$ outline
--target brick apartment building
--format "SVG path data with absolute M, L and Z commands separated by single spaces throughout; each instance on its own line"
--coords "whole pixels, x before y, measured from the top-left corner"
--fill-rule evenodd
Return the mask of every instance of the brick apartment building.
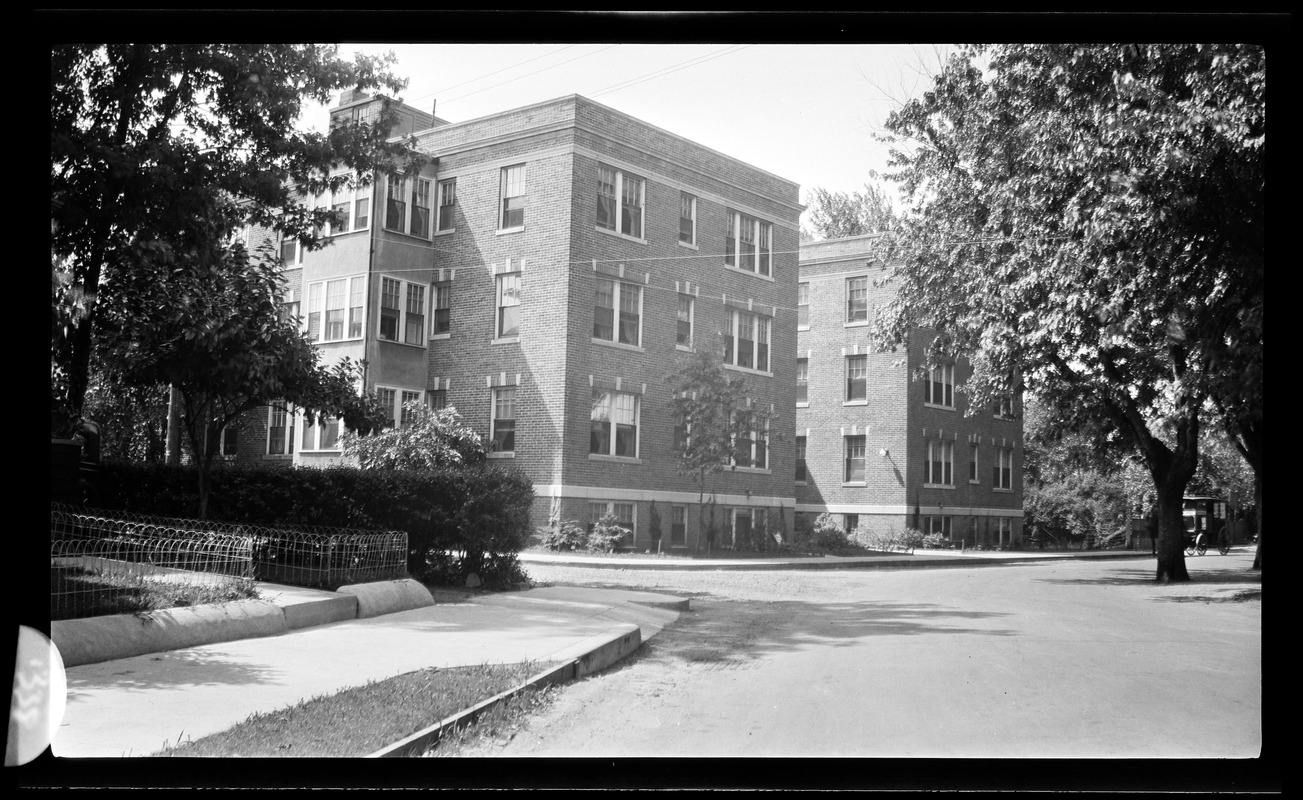
M 902 353 L 876 353 L 870 348 L 867 334 L 874 307 L 889 300 L 890 287 L 874 287 L 883 267 L 867 256 L 871 235 L 801 244 L 799 261 L 796 426 L 796 510 L 802 514 L 832 513 L 845 528 L 883 532 L 911 527 L 972 545 L 999 546 L 1022 541 L 1022 422 L 1012 405 L 968 411 L 961 387 L 971 371 L 963 360 L 932 369 L 926 381 L 911 378 L 924 363 L 925 335 L 916 332 Z
M 491 457 L 524 471 L 535 484 L 534 524 L 541 527 L 554 517 L 588 522 L 609 511 L 634 531 L 634 547 L 650 547 L 648 524 L 653 500 L 661 519 L 663 547 L 697 547 L 696 484 L 677 473 L 670 391 L 665 379 L 679 356 L 697 347 L 722 345 L 731 370 L 747 377 L 755 402 L 778 410 L 778 425 L 790 432 L 795 401 L 798 185 L 574 94 L 456 124 L 404 105 L 397 135 L 415 134 L 416 148 L 431 160 L 418 177 L 376 175 L 369 187 L 318 200 L 336 206 L 347 218 L 320 251 L 304 252 L 291 240 L 282 247 L 290 310 L 301 315 L 326 364 L 345 356 L 367 360 L 365 388 L 378 391 L 399 424 L 405 400 L 454 406 L 491 446 Z M 725 529 L 762 527 L 794 507 L 792 438 L 774 435 L 772 444 L 759 436 L 753 463 L 714 477 L 711 487 Z M 223 452 L 265 461 L 321 466 L 341 461 L 338 424 L 317 427 L 269 408 L 223 439 Z M 345 93 L 331 119 L 371 114 L 379 99 Z M 250 246 L 275 233 L 251 232 Z

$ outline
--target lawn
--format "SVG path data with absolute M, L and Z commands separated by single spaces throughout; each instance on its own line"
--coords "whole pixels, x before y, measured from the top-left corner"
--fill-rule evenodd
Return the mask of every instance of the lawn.
M 252 581 L 215 584 L 150 579 L 140 575 L 115 575 L 101 571 L 76 567 L 51 565 L 51 621 L 140 612 L 258 598 L 256 589 Z

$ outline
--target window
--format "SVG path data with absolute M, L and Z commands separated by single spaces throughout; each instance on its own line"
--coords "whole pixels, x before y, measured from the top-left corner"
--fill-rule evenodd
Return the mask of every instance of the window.
M 591 531 L 601 518 L 609 514 L 616 516 L 616 524 L 630 532 L 629 539 L 624 543 L 631 544 L 636 535 L 636 526 L 634 503 L 599 501 L 590 501 L 588 530 Z
M 493 389 L 493 398 L 490 450 L 493 453 L 515 453 L 515 421 L 516 387 L 511 387 Z
M 450 332 L 450 306 L 451 284 L 437 284 L 432 287 L 432 335 L 446 334 Z
M 272 406 L 268 408 L 267 443 L 266 454 L 270 456 L 283 455 L 292 455 L 294 451 L 295 416 L 284 407 Z
M 289 268 L 303 264 L 303 256 L 305 249 L 297 238 L 286 234 L 282 234 L 280 252 L 283 266 Z
M 519 164 L 502 168 L 500 184 L 500 230 L 505 230 L 523 228 L 525 221 L 525 164 Z
M 436 228 L 439 232 L 452 231 L 455 225 L 454 214 L 456 203 L 456 178 L 439 181 L 437 185 L 438 200 Z
M 953 389 L 954 379 L 954 364 L 947 364 L 932 367 L 924 384 L 924 402 L 928 405 L 954 409 Z
M 521 295 L 521 273 L 508 273 L 497 276 L 497 315 L 496 338 L 519 337 L 519 330 Z
M 305 420 L 302 430 L 301 451 L 325 451 L 338 450 L 339 419 L 329 419 L 321 424 Z
M 211 422 L 205 431 L 204 444 L 206 454 L 212 452 L 223 457 L 233 457 L 237 454 L 238 440 L 238 429 L 231 426 L 219 427 L 216 422 Z
M 845 461 L 844 482 L 865 482 L 865 459 L 866 437 L 862 435 L 844 436 Z
M 953 441 L 927 440 L 925 449 L 924 480 L 924 485 L 943 486 L 953 486 Z
M 385 228 L 401 232 L 405 229 L 406 215 L 406 203 L 404 199 L 404 179 L 401 175 L 389 174 L 387 180 Z
M 425 238 L 430 236 L 430 204 L 431 182 L 427 179 L 416 177 L 409 179 L 401 175 L 389 174 L 387 179 L 385 228 L 391 230 Z
M 673 421 L 672 439 L 674 452 L 681 453 L 687 445 L 689 433 L 689 427 L 685 417 L 681 414 L 675 414 Z
M 387 429 L 391 429 L 395 427 L 395 412 L 397 397 L 396 390 L 387 388 L 377 387 L 376 393 L 380 404 L 385 411 L 385 416 L 383 427 Z
M 430 234 L 430 195 L 431 185 L 429 180 L 418 178 L 413 181 L 412 196 L 412 213 L 409 230 L 411 235 L 428 238 Z
M 796 402 L 799 404 L 808 404 L 808 358 L 797 358 L 797 377 L 796 375 L 797 389 Z
M 768 449 L 767 443 L 768 431 L 768 424 L 766 420 L 763 427 L 742 433 L 742 441 L 737 442 L 735 466 L 762 469 L 768 469 L 767 455 Z
M 769 372 L 769 336 L 772 318 L 760 314 L 734 309 L 729 309 L 726 316 L 726 326 L 724 338 L 724 363 L 764 372 Z
M 736 268 L 766 276 L 771 275 L 772 249 L 771 245 L 772 231 L 772 224 L 738 212 L 729 210 L 727 220 L 725 251 L 725 263 Z
M 381 340 L 417 345 L 424 345 L 425 309 L 425 286 L 382 276 L 379 331 L 378 335 Z
M 599 163 L 598 174 L 596 220 L 597 227 L 619 232 L 638 239 L 643 238 L 643 226 L 645 181 L 640 177 Z
M 640 345 L 640 330 L 642 287 L 638 285 L 599 277 L 596 283 L 593 338 L 635 346 Z M 618 326 L 616 313 L 618 308 Z
M 692 246 L 696 246 L 696 215 L 697 197 L 681 191 L 680 227 L 679 236 L 680 243 Z
M 992 486 L 997 489 L 1010 490 L 1012 486 L 1012 480 L 1013 452 L 1012 448 L 999 447 L 995 448 L 995 460 L 993 464 Z
M 686 546 L 686 506 L 671 506 L 670 547 L 677 547 Z
M 280 306 L 280 315 L 282 320 L 294 324 L 302 324 L 301 315 L 301 296 L 299 290 L 291 290 L 286 293 L 285 297 Z
M 1013 519 L 1006 517 L 999 517 L 997 520 L 997 543 L 1002 546 L 1013 543 Z
M 692 348 L 694 311 L 695 300 L 691 295 L 679 294 L 677 301 L 677 325 L 676 342 L 679 347 Z
M 438 410 L 448 407 L 447 390 L 443 389 L 435 389 L 426 391 L 427 406 L 432 410 Z
M 330 224 L 326 232 L 328 236 L 366 229 L 368 225 L 371 193 L 371 186 L 355 186 L 343 185 L 330 195 L 330 207 L 339 221 Z
M 867 322 L 867 288 L 868 280 L 866 276 L 847 279 L 847 298 L 846 323 Z
M 795 479 L 797 483 L 807 483 L 806 445 L 807 440 L 805 436 L 798 436 L 795 441 L 796 459 Z
M 847 402 L 865 402 L 867 398 L 866 390 L 867 384 L 867 355 L 854 355 L 846 357 L 846 394 L 845 398 Z
M 923 533 L 926 535 L 937 535 L 947 539 L 951 539 L 951 516 L 925 516 L 923 519 Z
M 797 299 L 798 328 L 809 328 L 809 282 L 802 282 L 798 284 L 798 301 Z
M 843 518 L 843 530 L 849 535 L 854 533 L 859 526 L 859 515 L 852 513 L 842 514 Z
M 421 402 L 421 392 L 417 391 L 402 390 L 400 397 L 400 426 L 406 428 L 414 422 L 414 411 L 408 405 Z
M 1005 396 L 996 400 L 994 404 L 993 411 L 995 417 L 1003 419 L 1011 419 L 1013 416 L 1013 401 L 1011 396 Z
M 308 289 L 308 339 L 329 342 L 362 337 L 363 328 L 365 287 L 365 276 L 346 278 L 310 283 Z
M 408 427 L 413 422 L 413 414 L 407 407 L 408 403 L 415 402 L 419 403 L 421 399 L 421 392 L 410 390 L 398 390 L 391 388 L 377 387 L 376 392 L 380 402 L 384 408 L 386 416 L 385 423 L 385 428 Z
M 590 454 L 637 458 L 639 409 L 638 396 L 631 394 L 595 389 L 592 394 Z
M 970 444 L 970 462 L 969 479 L 970 483 L 979 483 L 978 460 L 978 444 Z

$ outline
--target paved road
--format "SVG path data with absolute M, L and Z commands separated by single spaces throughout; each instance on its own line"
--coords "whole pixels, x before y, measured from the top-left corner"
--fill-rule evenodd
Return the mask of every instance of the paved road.
M 490 742 L 465 755 L 523 757 L 844 756 L 848 757 L 1255 758 L 1262 749 L 1261 578 L 1249 570 L 1251 551 L 1188 560 L 1194 582 L 1171 586 L 1155 584 L 1150 560 L 1055 562 L 969 568 L 819 572 L 641 572 L 534 566 L 529 571 L 539 581 L 661 589 L 693 596 L 692 610 L 645 648 L 646 652 L 605 673 L 566 687 L 550 707 L 509 740 Z

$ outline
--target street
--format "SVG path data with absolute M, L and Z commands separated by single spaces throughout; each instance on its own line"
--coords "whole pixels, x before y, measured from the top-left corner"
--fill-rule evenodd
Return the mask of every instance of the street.
M 1248 570 L 1253 552 L 1240 548 L 1228 555 L 1187 559 L 1193 582 L 1158 586 L 1151 559 L 1077 560 L 966 568 L 764 572 L 662 572 L 529 566 L 534 581 L 644 588 L 691 596 L 693 609 L 620 666 L 562 689 L 551 706 L 508 738 L 482 743 L 467 756 L 548 757 L 1161 758 L 1257 758 L 1262 742 L 1261 575 Z

